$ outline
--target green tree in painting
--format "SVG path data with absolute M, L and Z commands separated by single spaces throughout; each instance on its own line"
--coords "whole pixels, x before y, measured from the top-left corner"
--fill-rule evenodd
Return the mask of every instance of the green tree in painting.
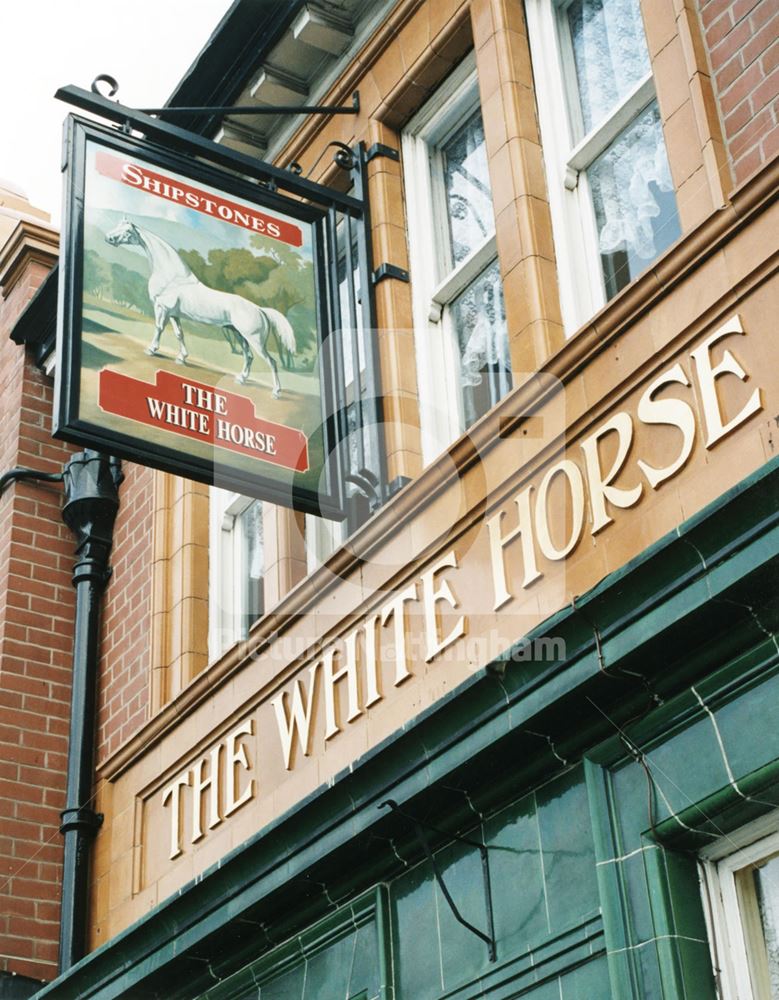
M 288 318 L 295 332 L 298 356 L 308 354 L 316 344 L 315 298 L 313 266 L 294 249 L 278 241 L 263 236 L 252 236 L 252 244 L 260 253 L 245 249 L 211 249 L 206 260 L 197 250 L 181 251 L 180 255 L 198 279 L 210 287 L 241 295 L 258 305 L 276 309 Z M 293 357 L 279 343 L 278 352 L 285 368 L 293 366 Z
M 181 251 L 180 255 L 198 279 L 211 288 L 243 295 L 248 298 L 253 298 L 250 293 L 252 285 L 264 281 L 271 269 L 277 266 L 272 259 L 254 255 L 250 250 L 234 248 L 229 250 L 213 249 L 209 252 L 207 261 L 197 250 Z
M 89 249 L 84 253 L 83 274 L 83 282 L 84 290 L 99 299 L 106 299 L 126 308 L 130 308 L 151 316 L 153 311 L 148 292 L 147 279 L 137 272 L 117 263 L 110 263 L 93 250 Z
M 316 344 L 316 303 L 313 264 L 293 248 L 283 243 L 261 235 L 254 235 L 251 240 L 253 246 L 267 254 L 278 264 L 269 274 L 267 278 L 258 288 L 261 304 L 266 304 L 285 314 L 295 329 L 299 354 L 309 352 Z
M 119 264 L 111 264 L 112 298 L 117 304 L 134 309 L 148 315 L 153 315 L 153 307 L 149 296 L 147 280 L 139 274 Z
M 102 298 L 110 293 L 111 281 L 111 270 L 109 264 L 93 250 L 86 250 L 83 260 L 83 281 L 84 289 L 98 298 Z

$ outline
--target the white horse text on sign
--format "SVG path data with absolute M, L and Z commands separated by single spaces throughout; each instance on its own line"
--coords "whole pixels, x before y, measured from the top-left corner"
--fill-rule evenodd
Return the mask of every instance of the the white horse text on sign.
M 280 346 L 294 355 L 296 348 L 294 331 L 285 316 L 277 310 L 258 306 L 242 296 L 214 289 L 202 283 L 185 263 L 174 248 L 160 237 L 125 219 L 104 237 L 111 246 L 130 245 L 141 247 L 148 258 L 152 270 L 147 287 L 154 310 L 155 332 L 146 354 L 157 355 L 164 327 L 170 321 L 179 344 L 178 363 L 185 364 L 189 353 L 185 343 L 181 320 L 185 318 L 201 323 L 220 327 L 230 342 L 237 342 L 243 354 L 244 366 L 236 380 L 240 385 L 247 381 L 253 359 L 252 349 L 269 364 L 273 379 L 273 397 L 278 398 L 281 391 L 277 363 L 268 350 L 269 335 L 274 332 Z

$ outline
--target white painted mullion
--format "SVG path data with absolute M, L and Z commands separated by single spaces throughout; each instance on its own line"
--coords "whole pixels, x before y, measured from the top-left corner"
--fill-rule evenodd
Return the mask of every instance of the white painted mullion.
M 565 191 L 565 197 L 575 204 L 568 214 L 571 225 L 578 224 L 581 234 L 581 242 L 585 248 L 580 259 L 580 267 L 576 268 L 579 286 L 578 295 L 581 310 L 580 322 L 595 314 L 606 302 L 605 284 L 600 259 L 599 236 L 589 181 L 586 172 L 581 172 L 578 177 L 577 188 L 572 192 Z
M 559 57 L 560 72 L 563 92 L 563 114 L 569 130 L 567 138 L 569 150 L 575 143 L 585 135 L 573 42 L 567 12 L 570 3 L 557 5 L 555 21 L 555 29 L 556 33 L 554 41 Z
M 719 867 L 719 880 L 721 896 L 723 920 L 722 935 L 728 943 L 730 958 L 729 978 L 731 982 L 732 996 L 733 1000 L 752 1000 L 753 994 L 750 978 L 746 943 L 736 887 L 734 870 L 729 866 L 721 863 Z
M 220 657 L 229 644 L 232 633 L 232 618 L 234 598 L 231 582 L 233 578 L 233 541 L 235 518 L 229 509 L 236 495 L 217 487 L 212 487 L 210 491 L 209 540 L 209 660 Z
M 433 302 L 442 307 L 452 302 L 492 261 L 497 256 L 496 237 L 493 232 L 477 247 L 455 267 L 433 291 L 431 297 Z
M 571 152 L 567 161 L 567 166 L 570 171 L 577 172 L 585 170 L 605 151 L 618 136 L 655 98 L 655 89 L 651 70 L 642 80 L 638 82 L 618 105 L 613 110 L 606 119 L 593 129 Z
M 739 829 L 725 835 L 701 852 L 708 929 L 712 943 L 712 960 L 719 965 L 722 1000 L 756 1000 L 751 980 L 744 920 L 736 880 L 739 872 L 777 854 L 779 850 L 779 811 L 775 810 Z
M 409 251 L 412 280 L 412 306 L 415 334 L 414 338 L 417 368 L 422 451 L 425 464 L 431 461 L 460 433 L 460 412 L 450 404 L 459 397 L 459 388 L 453 376 L 457 370 L 451 335 L 446 321 L 430 322 L 432 294 L 438 283 L 438 257 L 440 252 L 435 239 L 434 219 L 430 217 L 433 198 L 428 144 L 417 136 L 403 135 L 403 149 L 409 228 Z
M 589 263 L 592 253 L 592 245 L 587 243 L 581 226 L 579 191 L 566 189 L 566 169 L 571 146 L 571 140 L 564 66 L 558 42 L 557 14 L 549 0 L 526 0 L 526 14 L 531 50 L 534 54 L 533 67 L 538 96 L 537 105 L 548 182 L 550 211 L 555 240 L 561 307 L 566 335 L 570 336 L 593 311 Z

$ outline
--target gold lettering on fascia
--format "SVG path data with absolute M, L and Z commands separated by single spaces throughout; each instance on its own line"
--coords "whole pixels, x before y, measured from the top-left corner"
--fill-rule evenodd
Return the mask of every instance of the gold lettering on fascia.
M 761 390 L 756 387 L 735 413 L 724 413 L 717 385 L 728 376 L 746 383 L 750 376 L 729 348 L 715 361 L 712 352 L 725 337 L 745 334 L 739 318 L 735 315 L 690 353 L 691 364 L 676 363 L 655 377 L 640 395 L 634 414 L 622 410 L 610 416 L 566 455 L 546 469 L 538 484 L 526 484 L 485 522 L 495 612 L 519 595 L 512 590 L 507 569 L 519 559 L 517 587 L 522 591 L 543 578 L 540 557 L 552 563 L 565 560 L 576 550 L 588 529 L 593 536 L 609 528 L 615 510 L 635 507 L 648 490 L 656 490 L 684 469 L 692 455 L 698 430 L 695 403 L 699 404 L 702 437 L 708 450 L 762 409 Z M 468 634 L 468 619 L 461 609 L 453 579 L 459 569 L 456 552 L 452 549 L 401 590 L 395 592 L 343 638 L 329 645 L 264 707 L 278 732 L 281 756 L 287 771 L 312 753 L 315 732 L 320 732 L 323 745 L 415 675 L 408 638 L 413 627 L 421 632 L 427 664 Z M 162 790 L 162 806 L 170 811 L 170 859 L 181 855 L 185 841 L 194 846 L 255 795 L 256 781 L 248 748 L 256 720 L 249 717 Z M 667 426 L 679 431 L 678 451 L 667 465 L 655 466 L 642 456 L 630 461 L 637 423 L 648 427 Z M 563 490 L 568 514 L 566 526 L 553 534 L 550 523 L 555 505 L 549 499 L 553 486 L 558 497 Z M 418 612 L 420 625 L 412 617 L 412 608 Z
M 401 686 L 414 675 L 407 638 L 411 625 L 411 605 L 421 605 L 427 663 L 433 661 L 467 632 L 467 617 L 461 613 L 449 628 L 443 619 L 444 614 L 455 615 L 461 605 L 444 573 L 458 569 L 456 553 L 452 549 L 415 581 L 392 595 L 385 604 L 343 639 L 327 647 L 303 676 L 295 679 L 292 685 L 270 700 L 279 736 L 285 769 L 292 770 L 299 756 L 308 757 L 312 751 L 314 728 L 320 701 L 323 705 L 325 743 L 361 716 L 367 708 L 384 698 L 380 667 L 386 666 L 394 687 Z M 339 689 L 344 691 L 345 713 L 341 719 L 338 694 Z M 384 652 L 385 662 L 380 662 L 380 649 Z
M 712 359 L 712 349 L 726 337 L 745 334 L 739 316 L 733 316 L 690 353 L 692 377 L 678 362 L 654 379 L 639 398 L 635 415 L 623 410 L 611 416 L 579 444 L 581 466 L 572 455 L 548 469 L 537 490 L 532 484 L 524 487 L 513 498 L 486 521 L 491 562 L 494 608 L 496 612 L 518 595 L 510 588 L 507 562 L 521 559 L 517 572 L 521 576 L 520 589 L 526 589 L 544 576 L 539 566 L 538 551 L 552 563 L 568 557 L 580 543 L 585 528 L 585 508 L 588 502 L 590 513 L 589 533 L 594 536 L 612 524 L 614 508 L 633 508 L 643 497 L 646 483 L 652 491 L 679 473 L 687 464 L 693 452 L 697 430 L 694 402 L 699 399 L 705 448 L 709 449 L 762 409 L 761 389 L 755 388 L 737 412 L 728 417 L 723 412 L 717 383 L 725 376 L 733 376 L 745 383 L 750 377 L 741 363 L 727 347 L 717 363 Z M 670 464 L 657 468 L 643 458 L 628 462 L 635 435 L 636 419 L 641 425 L 675 427 L 681 435 L 678 453 Z M 559 548 L 552 540 L 547 499 L 552 480 L 564 476 L 571 518 L 570 535 Z M 614 456 L 606 470 L 603 461 L 605 439 L 610 439 Z
M 225 738 L 178 776 L 162 790 L 162 807 L 170 809 L 169 842 L 169 858 L 173 859 L 181 854 L 185 833 L 190 844 L 194 844 L 255 796 L 255 779 L 250 776 L 253 767 L 247 752 L 246 739 L 252 737 L 254 732 L 254 719 L 248 718 L 228 734 Z

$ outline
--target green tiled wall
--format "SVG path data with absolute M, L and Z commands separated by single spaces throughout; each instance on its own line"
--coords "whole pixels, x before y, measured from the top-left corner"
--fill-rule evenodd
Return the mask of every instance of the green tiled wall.
M 715 1000 L 715 990 L 695 857 L 702 846 L 723 836 L 745 820 L 775 808 L 779 786 L 779 673 L 776 642 L 771 638 L 628 727 L 627 741 L 633 753 L 625 753 L 625 741 L 612 741 L 612 749 L 598 748 L 592 754 L 599 762 L 586 764 L 595 835 L 604 927 L 614 997 Z
M 587 750 L 582 760 L 488 815 L 475 815 L 468 837 L 488 847 L 497 956 L 490 962 L 487 945 L 454 917 L 428 860 L 410 864 L 386 886 L 370 891 L 204 995 L 209 1000 L 448 1000 L 712 1000 L 716 997 L 695 859 L 701 846 L 733 828 L 742 810 L 767 812 L 777 800 L 779 775 L 779 651 L 771 638 L 620 728 L 617 735 Z M 473 845 L 451 839 L 434 854 L 439 872 L 464 919 L 486 931 L 488 923 L 480 852 Z
M 437 883 L 429 861 L 396 878 L 389 893 L 393 927 L 396 981 L 400 997 L 427 1000 L 454 993 L 458 996 L 513 996 L 515 988 L 526 992 L 535 981 L 543 983 L 526 995 L 541 1000 L 548 995 L 560 1000 L 559 971 L 575 962 L 590 959 L 598 941 L 583 943 L 583 927 L 599 910 L 593 839 L 583 771 L 580 765 L 498 812 L 483 823 L 481 832 L 488 847 L 498 956 L 496 963 L 490 963 L 485 943 L 456 921 Z M 438 852 L 437 860 L 444 880 L 464 918 L 486 930 L 486 911 L 479 852 L 469 845 L 455 843 Z M 608 996 L 605 963 L 588 963 L 585 972 L 570 973 L 568 989 L 575 998 L 579 982 L 601 981 L 600 992 L 590 993 L 591 998 Z

